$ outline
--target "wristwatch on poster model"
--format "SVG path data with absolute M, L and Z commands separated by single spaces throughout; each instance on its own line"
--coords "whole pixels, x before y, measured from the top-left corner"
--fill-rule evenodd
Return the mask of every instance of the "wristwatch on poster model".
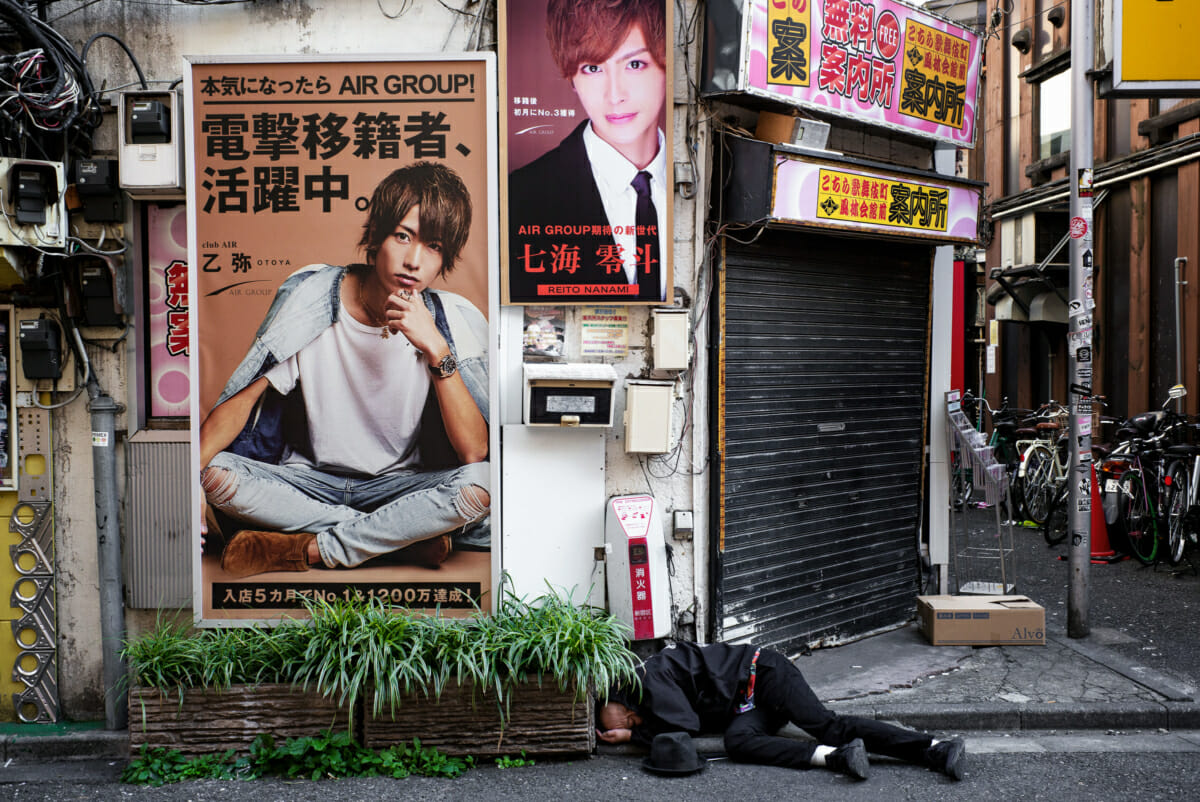
M 429 370 L 435 377 L 444 379 L 450 377 L 456 372 L 458 367 L 457 362 L 453 354 L 446 354 L 438 363 L 429 365 Z

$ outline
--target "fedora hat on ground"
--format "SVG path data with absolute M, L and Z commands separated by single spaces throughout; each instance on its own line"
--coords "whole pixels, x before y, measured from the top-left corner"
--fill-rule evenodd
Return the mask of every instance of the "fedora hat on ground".
M 700 758 L 690 736 L 685 732 L 671 732 L 656 735 L 651 744 L 649 757 L 643 760 L 642 767 L 655 774 L 680 776 L 694 773 L 704 768 L 706 762 Z

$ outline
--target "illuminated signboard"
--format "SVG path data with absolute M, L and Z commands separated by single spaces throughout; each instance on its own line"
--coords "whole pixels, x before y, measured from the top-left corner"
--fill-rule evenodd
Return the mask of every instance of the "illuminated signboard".
M 745 0 L 740 15 L 716 8 L 708 11 L 716 47 L 705 69 L 705 90 L 707 94 L 746 93 L 940 140 L 962 147 L 973 147 L 982 44 L 975 34 L 947 20 L 891 0 Z M 730 58 L 722 54 L 733 51 L 736 41 L 736 55 Z
M 918 177 L 873 168 L 869 169 L 776 153 L 774 191 L 771 216 L 777 219 L 809 226 L 929 239 L 945 242 L 974 243 L 977 238 L 978 187 L 923 174 Z

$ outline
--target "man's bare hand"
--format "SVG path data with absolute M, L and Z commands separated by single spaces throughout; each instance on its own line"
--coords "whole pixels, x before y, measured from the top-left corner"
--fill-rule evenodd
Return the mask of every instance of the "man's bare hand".
M 620 744 L 629 742 L 632 737 L 632 731 L 627 728 L 617 728 L 604 731 L 597 730 L 598 737 L 604 742 L 610 744 Z
M 436 326 L 433 316 L 425 305 L 421 296 L 405 290 L 391 294 L 388 298 L 385 310 L 388 328 L 394 333 L 402 334 L 411 342 L 414 347 L 426 354 L 432 364 L 438 362 L 441 357 L 450 352 L 449 347 Z

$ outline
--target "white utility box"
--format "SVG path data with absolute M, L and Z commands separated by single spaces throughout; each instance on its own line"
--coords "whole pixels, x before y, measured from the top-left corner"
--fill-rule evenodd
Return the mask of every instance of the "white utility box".
M 135 199 L 164 199 L 184 196 L 184 123 L 183 105 L 179 93 L 171 90 L 123 91 L 119 96 L 118 135 L 119 139 L 119 186 Z
M 631 380 L 626 383 L 625 436 L 625 453 L 667 453 L 670 449 L 672 423 L 671 418 L 675 383 L 639 380 Z
M 686 370 L 689 364 L 689 314 L 687 310 L 677 309 L 655 309 L 652 314 L 654 323 L 653 338 L 653 349 L 654 369 L 659 370 Z

